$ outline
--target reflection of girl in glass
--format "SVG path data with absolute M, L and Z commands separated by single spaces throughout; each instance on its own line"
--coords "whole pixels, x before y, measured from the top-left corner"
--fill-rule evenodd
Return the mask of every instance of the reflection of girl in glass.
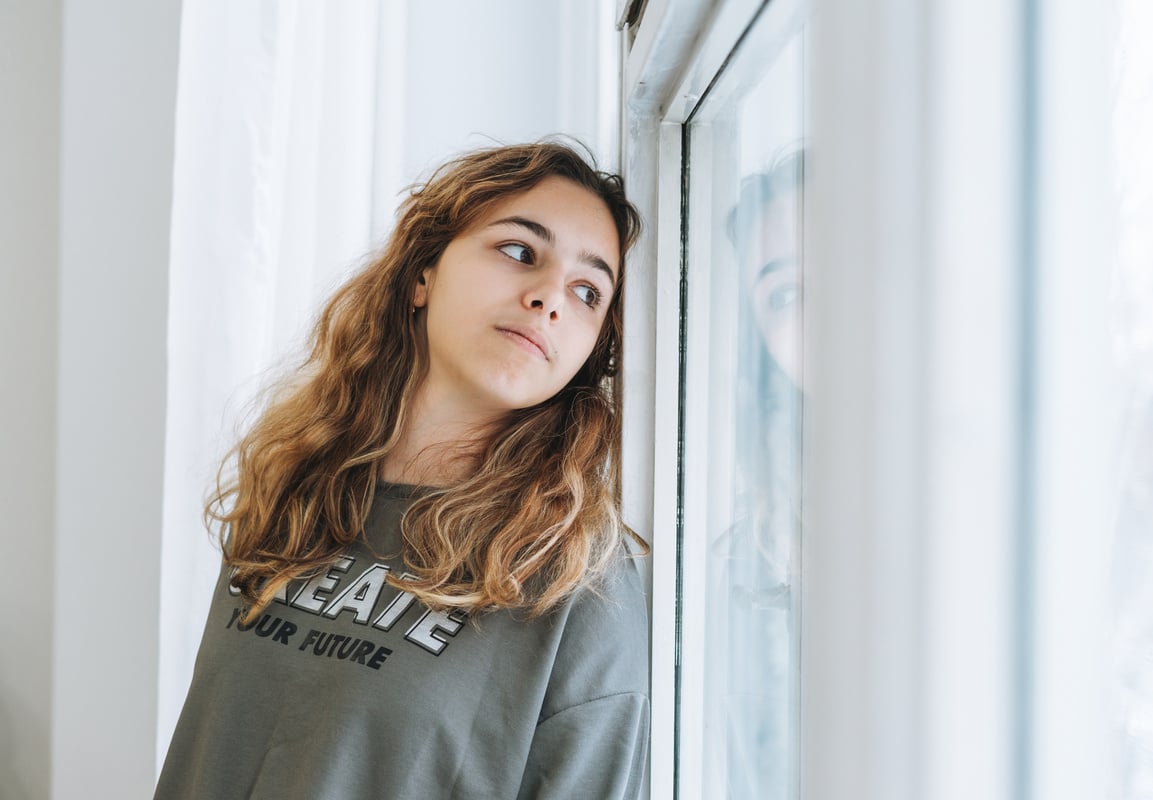
M 737 255 L 740 295 L 738 318 L 738 375 L 735 512 L 734 528 L 718 542 L 730 598 L 731 628 L 741 633 L 731 643 L 729 662 L 729 797 L 773 800 L 791 796 L 794 735 L 792 724 L 794 659 L 795 541 L 799 526 L 800 428 L 802 371 L 800 341 L 802 292 L 799 260 L 802 154 L 798 152 L 778 160 L 771 169 L 744 178 L 738 202 L 728 216 L 727 228 Z
M 751 299 L 753 317 L 763 343 L 774 363 L 796 388 L 802 385 L 800 366 L 801 276 L 799 263 L 802 161 L 802 154 L 798 152 L 782 158 L 768 171 L 748 176 L 742 181 L 740 200 L 728 217 L 729 234 L 738 252 L 742 287 Z
M 315 327 L 311 354 L 236 448 L 231 477 L 214 496 L 207 515 L 220 524 L 224 561 L 187 700 L 155 795 L 159 798 L 284 797 L 398 798 L 634 797 L 639 794 L 647 753 L 648 683 L 646 606 L 619 512 L 619 399 L 615 378 L 621 340 L 624 255 L 637 235 L 639 220 L 617 177 L 597 172 L 567 146 L 544 144 L 483 150 L 447 164 L 403 203 L 395 231 L 380 256 L 334 294 Z
M 790 530 L 796 521 L 800 407 L 803 376 L 801 359 L 802 281 L 800 262 L 800 229 L 803 154 L 799 151 L 778 160 L 770 170 L 748 176 L 742 181 L 739 201 L 727 217 L 728 233 L 737 254 L 741 303 L 738 316 L 739 412 L 742 435 L 738 441 L 738 461 L 746 495 L 758 498 L 754 504 L 763 528 L 772 516 L 783 530 Z

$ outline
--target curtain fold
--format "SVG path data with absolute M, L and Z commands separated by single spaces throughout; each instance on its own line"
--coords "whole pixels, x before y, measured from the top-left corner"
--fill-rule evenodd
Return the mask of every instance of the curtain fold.
M 183 4 L 172 216 L 167 419 L 161 573 L 158 758 L 162 760 L 185 694 L 219 557 L 201 523 L 204 499 L 220 461 L 260 390 L 302 355 L 308 326 L 324 296 L 372 249 L 375 165 L 379 4 L 368 0 L 323 4 L 280 2 L 238 3 L 216 0 Z

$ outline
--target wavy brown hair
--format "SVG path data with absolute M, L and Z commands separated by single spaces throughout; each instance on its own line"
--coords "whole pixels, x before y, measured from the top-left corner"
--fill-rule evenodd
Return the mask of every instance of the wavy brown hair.
M 311 350 L 300 372 L 287 382 L 225 460 L 205 517 L 218 531 L 225 558 L 254 618 L 291 581 L 304 578 L 332 563 L 363 531 L 386 456 L 393 450 L 408 419 L 409 402 L 429 367 L 422 315 L 412 313 L 413 290 L 424 268 L 435 265 L 450 242 L 477 222 L 495 202 L 529 190 L 547 177 L 565 177 L 602 198 L 615 223 L 620 245 L 618 280 L 600 335 L 586 363 L 559 393 L 543 403 L 509 413 L 485 441 L 474 473 L 459 484 L 419 495 L 402 518 L 403 558 L 411 579 L 389 581 L 436 609 L 522 608 L 531 616 L 541 614 L 602 574 L 629 538 L 648 549 L 621 521 L 619 459 L 621 442 L 618 367 L 621 346 L 625 254 L 639 234 L 640 219 L 617 176 L 601 172 L 566 144 L 550 142 L 492 148 L 467 154 L 444 165 L 402 202 L 394 230 L 380 255 L 336 292 L 323 310 L 311 336 Z

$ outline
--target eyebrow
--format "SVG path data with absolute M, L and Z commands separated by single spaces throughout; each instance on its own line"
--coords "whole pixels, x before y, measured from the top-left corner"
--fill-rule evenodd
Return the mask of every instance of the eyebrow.
M 500 225 L 514 225 L 524 228 L 551 245 L 555 244 L 556 239 L 553 231 L 546 226 L 534 220 L 519 216 L 512 216 L 494 221 L 489 227 Z M 580 253 L 581 261 L 605 273 L 609 278 L 614 288 L 616 283 L 616 274 L 603 258 L 589 251 L 585 250 Z
M 795 259 L 787 258 L 771 259 L 759 268 L 753 280 L 753 284 L 759 283 L 763 278 L 772 273 L 779 271 L 788 267 L 795 267 L 796 263 Z

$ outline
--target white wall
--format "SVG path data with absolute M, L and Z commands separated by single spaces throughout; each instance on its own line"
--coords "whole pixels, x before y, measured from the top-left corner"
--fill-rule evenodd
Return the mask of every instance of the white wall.
M 470 0 L 428 0 L 408 3 L 403 113 L 398 120 L 404 131 L 404 172 L 409 180 L 442 161 L 445 155 L 465 148 L 532 140 L 558 131 L 574 135 L 598 151 L 602 161 L 614 158 L 616 94 L 617 88 L 615 41 L 602 35 L 612 27 L 612 2 L 515 0 L 481 3 Z
M 60 198 L 58 447 L 52 738 L 53 797 L 141 797 L 150 795 L 154 780 L 160 538 L 165 404 L 167 273 L 180 0 L 108 0 L 99 4 L 69 0 L 64 3 Z
M 57 284 L 57 235 L 61 25 L 61 3 L 57 0 L 32 3 L 0 2 L 0 309 L 0 507 L 5 511 L 0 526 L 0 551 L 5 574 L 0 587 L 0 723 L 0 787 L 9 800 L 46 797 L 49 790 L 53 585 L 53 505 L 54 501 Z
M 0 4 L 0 90 L 5 112 L 0 134 L 0 375 L 0 498 L 5 514 L 0 540 L 6 574 L 0 592 L 4 613 L 0 623 L 0 781 L 4 798 L 147 796 L 152 791 L 155 742 L 157 561 L 164 412 L 164 331 L 178 2 L 116 0 L 97 5 L 72 1 Z

